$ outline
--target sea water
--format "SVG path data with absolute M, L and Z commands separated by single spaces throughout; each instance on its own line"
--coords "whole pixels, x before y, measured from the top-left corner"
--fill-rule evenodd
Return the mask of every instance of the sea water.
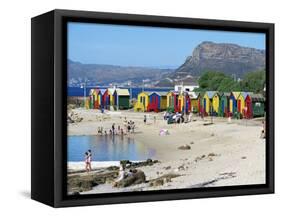
M 130 138 L 126 136 L 122 136 L 116 135 L 112 136 L 110 135 L 104 136 L 106 135 L 100 136 L 89 135 L 85 136 L 68 136 L 67 153 L 68 161 L 75 162 L 80 161 L 84 161 L 85 151 L 92 150 L 93 161 L 118 161 L 123 160 L 138 161 L 142 161 L 151 158 L 155 155 L 155 150 L 148 148 L 144 145 L 137 142 L 134 138 Z

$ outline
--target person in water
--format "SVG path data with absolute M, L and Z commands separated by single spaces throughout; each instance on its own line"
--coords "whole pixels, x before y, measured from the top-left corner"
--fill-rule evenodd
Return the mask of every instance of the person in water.
M 87 150 L 89 151 L 85 152 L 85 168 L 87 172 L 90 172 L 92 170 L 91 165 L 92 155 L 91 150 Z

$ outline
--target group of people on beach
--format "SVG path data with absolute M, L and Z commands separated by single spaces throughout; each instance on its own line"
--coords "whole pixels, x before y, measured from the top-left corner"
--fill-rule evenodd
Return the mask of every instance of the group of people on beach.
M 98 127 L 98 135 L 106 135 L 104 136 L 111 135 L 121 135 L 121 136 L 125 135 L 129 133 L 134 133 L 135 131 L 135 122 L 131 120 L 129 121 L 126 120 L 126 117 L 124 120 L 123 126 L 124 124 L 123 129 L 119 124 L 116 129 L 116 126 L 114 122 L 109 130 L 110 131 L 104 130 L 104 128 L 102 126 Z

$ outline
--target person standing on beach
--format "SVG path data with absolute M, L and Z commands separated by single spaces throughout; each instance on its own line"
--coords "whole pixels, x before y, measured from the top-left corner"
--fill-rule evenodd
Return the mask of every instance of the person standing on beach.
M 85 167 L 87 172 L 90 172 L 92 170 L 91 165 L 91 161 L 92 155 L 91 150 L 87 150 L 89 151 L 85 152 L 85 161 L 86 167 Z
M 113 123 L 112 126 L 112 132 L 114 136 L 115 133 L 115 123 Z
M 144 116 L 144 124 L 146 124 L 147 120 L 147 118 L 145 114 Z

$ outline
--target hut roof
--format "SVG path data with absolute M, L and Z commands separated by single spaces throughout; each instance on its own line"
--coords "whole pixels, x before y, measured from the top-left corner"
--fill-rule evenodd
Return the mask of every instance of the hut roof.
M 101 94 L 103 95 L 106 91 L 108 89 L 100 89 Z
M 118 89 L 114 90 L 117 92 L 117 95 L 122 96 L 130 96 L 130 94 L 128 90 L 129 89 Z
M 145 94 L 149 96 L 153 93 L 155 92 L 149 91 L 143 91 L 138 94 Z
M 238 91 L 234 92 L 236 91 L 232 92 L 232 94 L 236 100 L 239 96 L 240 94 L 240 92 L 236 92 Z
M 161 91 L 157 91 L 152 93 L 155 93 L 160 96 L 167 96 L 167 94 L 168 92 L 163 91 L 165 92 Z
M 262 94 L 258 94 L 250 93 L 249 95 L 251 98 L 253 102 L 261 102 L 265 101 L 265 99 Z
M 90 89 L 89 94 L 90 95 L 92 95 L 94 93 L 95 89 Z
M 254 94 L 251 92 L 241 92 L 240 94 L 242 95 L 244 99 L 250 94 Z
M 117 89 L 115 88 L 109 88 L 107 89 L 110 94 L 113 95 L 115 90 Z
M 208 91 L 204 94 L 207 94 L 208 98 L 210 98 L 210 99 L 214 97 L 214 95 L 218 92 L 214 91 Z
M 230 92 L 222 92 L 218 94 L 222 97 L 223 96 L 229 97 L 231 95 Z
M 188 92 L 189 97 L 192 99 L 197 99 L 199 95 L 198 93 L 194 92 Z

